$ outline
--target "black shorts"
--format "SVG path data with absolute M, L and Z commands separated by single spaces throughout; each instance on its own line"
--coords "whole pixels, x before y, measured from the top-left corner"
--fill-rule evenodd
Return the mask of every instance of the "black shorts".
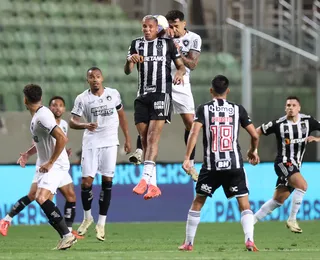
M 160 93 L 148 93 L 150 94 L 143 95 L 136 98 L 134 102 L 134 116 L 135 124 L 142 123 L 147 123 L 151 120 L 165 120 L 170 122 L 171 118 L 171 98 L 170 94 Z
M 244 169 L 240 167 L 240 169 L 227 170 L 219 171 L 209 171 L 201 168 L 196 187 L 196 193 L 199 194 L 212 197 L 212 195 L 215 191 L 217 189 L 222 185 L 225 194 L 228 199 L 236 196 L 244 196 L 249 194 L 249 191 L 247 185 L 246 175 Z
M 288 180 L 289 177 L 298 172 L 300 172 L 300 169 L 291 163 L 287 163 L 277 162 L 274 165 L 275 171 L 278 177 L 276 184 L 276 188 L 281 187 L 287 187 L 290 192 L 291 192 L 295 189 L 289 185 Z

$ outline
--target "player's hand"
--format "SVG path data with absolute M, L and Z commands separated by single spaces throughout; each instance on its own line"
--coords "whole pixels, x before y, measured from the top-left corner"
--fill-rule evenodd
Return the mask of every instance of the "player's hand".
M 247 158 L 250 164 L 255 165 L 259 164 L 260 163 L 260 159 L 257 151 L 255 150 L 256 151 L 252 151 L 251 149 L 249 150 L 248 150 L 247 154 Z
M 190 160 L 184 160 L 182 167 L 186 173 L 189 173 L 191 168 L 191 165 Z
M 169 27 L 166 29 L 165 28 L 165 33 L 169 36 L 167 37 L 174 38 L 174 29 Z
M 184 83 L 183 80 L 183 75 L 178 71 L 177 71 L 174 76 L 173 83 L 175 85 L 180 85 Z
M 124 150 L 126 153 L 127 154 L 131 153 L 131 141 L 130 140 L 126 140 L 124 144 Z
M 176 42 L 174 43 L 176 48 L 177 48 L 179 54 L 181 54 L 180 49 L 180 45 Z
M 99 125 L 95 122 L 96 123 L 87 123 L 85 128 L 88 129 L 88 130 L 93 132 L 98 126 Z
M 39 171 L 41 173 L 45 173 L 49 172 L 53 165 L 53 163 L 49 162 L 46 163 L 40 166 Z
M 133 54 L 131 55 L 127 58 L 128 61 L 134 63 L 134 64 L 142 62 L 139 60 L 141 59 L 139 54 Z
M 28 153 L 20 153 L 20 156 L 18 160 L 17 159 L 17 164 L 18 164 L 22 167 L 24 168 L 27 162 L 29 157 Z
M 72 150 L 73 149 L 70 148 L 66 149 L 66 150 L 68 157 L 72 156 Z
M 309 136 L 307 139 L 307 141 L 308 143 L 313 142 L 319 142 L 319 137 Z

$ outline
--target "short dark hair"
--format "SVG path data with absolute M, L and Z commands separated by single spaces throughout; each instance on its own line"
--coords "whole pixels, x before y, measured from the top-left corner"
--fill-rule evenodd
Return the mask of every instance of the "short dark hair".
M 102 72 L 100 68 L 93 66 L 94 67 L 90 67 L 87 71 L 87 75 L 90 70 L 94 71 L 95 70 L 99 70 L 102 75 Z
M 295 96 L 291 95 L 293 96 L 289 96 L 286 98 L 286 102 L 288 100 L 296 100 L 300 105 L 300 99 L 296 96 Z
M 214 91 L 218 94 L 223 94 L 227 89 L 229 85 L 229 81 L 226 76 L 221 75 L 217 75 L 217 76 L 213 78 L 212 83 L 212 87 Z
M 167 20 L 169 20 L 173 21 L 177 19 L 180 19 L 178 20 L 183 21 L 184 19 L 184 13 L 178 10 L 172 10 L 168 12 L 165 17 L 166 17 Z
M 65 107 L 65 101 L 63 97 L 59 96 L 53 96 L 49 101 L 49 106 L 50 106 L 53 100 L 61 100 L 63 103 Z
M 28 101 L 28 102 L 33 103 L 39 103 L 37 102 L 41 101 L 42 95 L 42 90 L 40 86 L 35 84 L 29 84 L 24 87 L 23 92 L 25 96 Z

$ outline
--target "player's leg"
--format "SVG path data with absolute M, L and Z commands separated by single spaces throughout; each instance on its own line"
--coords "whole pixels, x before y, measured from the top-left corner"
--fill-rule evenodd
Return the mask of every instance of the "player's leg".
M 141 139 L 140 135 L 138 135 L 137 139 L 136 148 L 135 152 L 129 157 L 129 161 L 135 164 L 136 165 L 137 165 L 141 164 L 142 160 L 143 151 Z
M 74 190 L 74 186 L 72 180 L 64 183 L 67 183 L 65 184 L 63 183 L 61 187 L 58 188 L 66 200 L 64 210 L 64 218 L 68 228 L 75 236 L 78 239 L 83 239 L 83 236 L 80 236 L 77 232 L 72 229 L 73 224 L 76 214 L 76 195 Z M 69 174 L 67 175 L 69 176 L 71 180 L 71 178 Z
M 96 236 L 98 240 L 103 241 L 105 240 L 105 226 L 107 215 L 111 200 L 112 190 L 112 182 L 116 166 L 118 146 L 113 146 L 109 147 L 105 147 L 100 149 L 99 158 L 99 164 L 98 171 L 102 174 L 102 179 L 101 190 L 99 200 L 99 216 L 98 221 L 96 227 Z
M 268 215 L 272 213 L 274 209 L 281 207 L 286 199 L 290 196 L 291 192 L 290 192 L 289 188 L 282 185 L 280 185 L 280 180 L 277 181 L 276 189 L 272 198 L 263 204 L 259 210 L 254 214 L 254 224 L 255 224 L 259 221 L 260 221 Z
M 60 183 L 64 176 L 67 171 L 55 170 L 53 169 L 48 172 L 44 174 L 39 178 L 38 183 L 38 189 L 36 195 L 36 200 L 47 217 L 51 225 L 58 231 L 59 235 L 63 236 L 57 245 L 57 249 L 61 250 L 69 248 L 77 241 L 74 235 L 70 232 L 60 211 L 58 208 L 50 199 L 51 194 L 55 194 L 56 191 Z
M 82 169 L 81 197 L 84 214 L 84 218 L 82 222 L 77 231 L 79 235 L 83 236 L 87 231 L 90 226 L 94 221 L 92 216 L 91 209 L 92 202 L 93 198 L 92 185 L 93 181 L 98 169 L 98 149 L 82 149 L 82 159 L 81 163 Z
M 194 117 L 194 114 L 188 113 L 190 114 L 180 114 L 185 126 L 185 130 L 184 139 L 186 146 L 187 144 L 187 143 L 192 125 Z M 194 166 L 194 160 L 195 156 L 196 146 L 195 146 L 190 156 L 191 168 L 189 173 L 193 180 L 196 181 L 198 180 L 198 174 Z
M 192 251 L 193 249 L 194 239 L 196 234 L 197 228 L 200 222 L 200 213 L 203 206 L 206 200 L 207 196 L 211 197 L 214 192 L 220 185 L 220 179 L 214 176 L 213 172 L 207 170 L 201 169 L 199 176 L 199 179 L 196 185 L 196 196 L 192 203 L 191 207 L 188 213 L 186 225 L 186 234 L 184 243 L 177 249 L 187 251 Z
M 286 224 L 289 229 L 293 232 L 298 233 L 302 233 L 302 229 L 300 228 L 296 219 L 296 216 L 302 204 L 303 198 L 306 192 L 307 188 L 307 183 L 305 179 L 303 177 L 300 172 L 296 172 L 294 173 L 288 177 L 288 182 L 290 186 L 294 188 L 292 199 L 291 208 L 290 214 Z
M 2 219 L 0 221 L 0 234 L 4 236 L 6 236 L 8 232 L 9 227 L 14 216 L 16 216 L 18 214 L 27 206 L 33 201 L 35 200 L 36 193 L 37 189 L 37 182 L 33 182 L 31 186 L 28 195 L 25 196 L 19 199 L 14 205 L 11 209 L 9 213 Z

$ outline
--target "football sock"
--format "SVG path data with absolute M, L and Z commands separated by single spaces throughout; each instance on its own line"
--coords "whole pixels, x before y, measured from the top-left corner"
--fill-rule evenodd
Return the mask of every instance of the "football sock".
M 141 149 L 142 150 L 143 149 L 140 135 L 138 135 L 137 140 L 136 149 Z
M 188 138 L 190 133 L 190 131 L 185 129 L 184 138 L 185 144 L 187 145 Z M 196 145 L 192 151 L 191 155 L 190 156 L 190 160 L 193 161 L 194 161 L 195 155 L 196 147 Z
M 150 182 L 150 178 L 152 177 L 154 166 L 155 168 L 155 162 L 151 161 L 144 161 L 144 165 L 142 178 L 148 183 Z
M 11 220 L 7 219 L 6 220 L 11 222 L 12 218 L 16 215 L 20 213 L 23 209 L 31 203 L 31 201 L 28 196 L 23 196 L 25 197 L 20 198 L 15 204 L 12 208 L 10 212 L 8 214 L 9 217 L 11 217 Z
M 91 212 L 91 204 L 93 199 L 92 186 L 91 186 L 88 188 L 87 188 L 82 185 L 81 186 L 81 193 L 82 203 L 85 214 L 85 218 L 87 219 L 92 217 Z
M 152 175 L 150 179 L 150 183 L 148 184 L 151 184 L 155 186 L 157 186 L 157 177 L 156 168 L 156 164 L 155 167 L 153 169 Z
M 104 215 L 101 215 L 99 214 L 97 225 L 105 226 L 106 218 L 108 216 Z
M 60 212 L 60 211 L 52 201 L 48 199 L 41 205 L 40 206 L 46 215 L 48 219 L 50 224 L 57 230 L 60 236 L 63 235 L 69 234 L 70 232 Z
M 254 224 L 259 221 L 263 219 L 266 216 L 272 213 L 273 210 L 281 206 L 282 206 L 282 204 L 273 199 L 270 199 L 262 205 L 260 209 L 254 214 Z
M 186 230 L 186 237 L 185 244 L 190 245 L 190 244 L 193 245 L 194 241 L 194 237 L 195 237 L 198 225 L 200 221 L 200 211 L 197 211 L 189 210 L 187 219 Z
M 290 216 L 289 216 L 288 220 L 296 220 L 296 216 L 299 210 L 302 203 L 303 198 L 306 192 L 300 189 L 295 189 L 293 193 Z
M 99 214 L 102 215 L 106 216 L 109 208 L 111 199 L 112 183 L 111 181 L 102 181 L 100 196 L 99 203 Z
M 254 242 L 253 237 L 254 225 L 254 221 L 253 212 L 249 209 L 241 212 L 241 225 L 242 225 L 245 236 L 245 241 L 246 243 L 248 239 L 253 242 Z
M 70 202 L 66 201 L 64 209 L 64 216 L 67 227 L 72 231 L 72 226 L 75 218 L 76 210 L 76 202 Z

